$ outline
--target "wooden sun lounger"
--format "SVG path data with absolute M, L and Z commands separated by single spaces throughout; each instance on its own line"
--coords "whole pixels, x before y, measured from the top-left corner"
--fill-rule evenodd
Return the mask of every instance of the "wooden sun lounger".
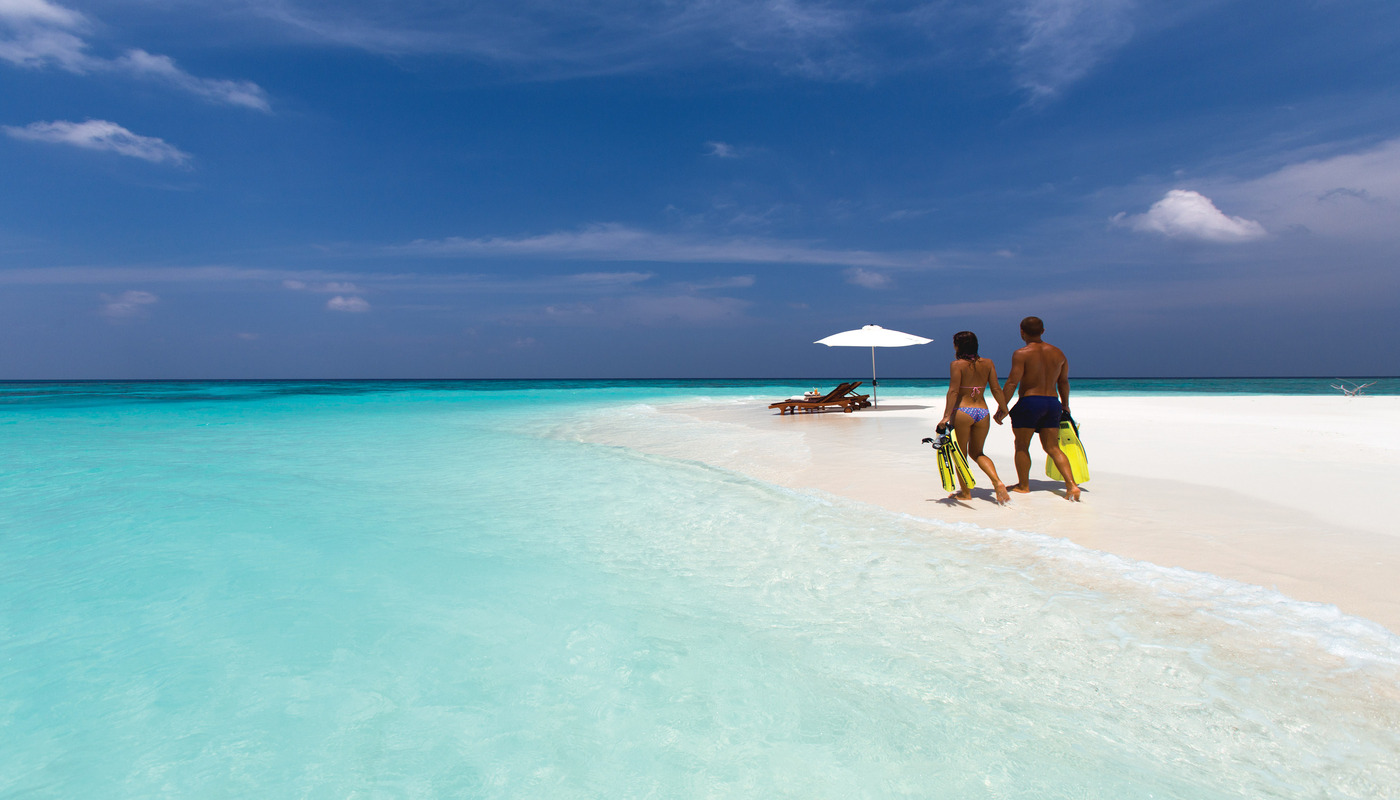
M 850 413 L 858 409 L 871 406 L 869 395 L 856 395 L 853 390 L 860 385 L 860 381 L 841 383 L 828 394 L 818 398 L 808 399 L 790 399 L 770 404 L 769 409 L 777 408 L 783 414 L 804 411 L 809 412 L 839 407 L 845 413 Z

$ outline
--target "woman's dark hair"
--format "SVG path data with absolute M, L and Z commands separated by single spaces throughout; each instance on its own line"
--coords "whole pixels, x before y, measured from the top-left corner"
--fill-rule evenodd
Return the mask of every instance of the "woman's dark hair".
M 953 343 L 956 349 L 957 358 L 973 362 L 980 360 L 978 353 L 978 339 L 972 331 L 962 331 L 954 335 Z

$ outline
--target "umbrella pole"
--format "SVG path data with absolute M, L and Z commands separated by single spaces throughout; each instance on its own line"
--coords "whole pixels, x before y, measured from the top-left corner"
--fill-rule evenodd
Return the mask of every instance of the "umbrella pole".
M 875 347 L 871 346 L 872 373 L 872 383 L 873 403 L 875 407 L 878 407 L 878 381 L 876 377 L 875 360 Z

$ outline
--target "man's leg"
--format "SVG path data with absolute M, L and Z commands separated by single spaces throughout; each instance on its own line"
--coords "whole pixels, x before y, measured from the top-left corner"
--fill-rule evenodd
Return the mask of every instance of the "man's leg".
M 1026 493 L 1030 491 L 1029 478 L 1031 463 L 1029 448 L 1032 438 L 1036 432 L 1034 428 L 1012 428 L 1015 442 L 1015 453 L 1014 460 L 1019 482 L 1009 489 L 1019 493 Z
M 1054 428 L 1041 428 L 1039 432 L 1042 445 L 1048 458 L 1053 461 L 1064 479 L 1066 490 L 1066 499 L 1072 501 L 1079 501 L 1081 492 L 1074 480 L 1071 464 L 1058 445 L 1059 437 L 1059 428 Z

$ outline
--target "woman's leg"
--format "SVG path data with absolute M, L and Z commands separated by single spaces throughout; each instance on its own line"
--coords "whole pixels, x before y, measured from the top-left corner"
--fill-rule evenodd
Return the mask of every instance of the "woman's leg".
M 971 426 L 968 442 L 968 457 L 975 461 L 992 481 L 998 503 L 1004 503 L 1010 500 L 1009 494 L 1004 484 L 1000 479 L 993 462 L 983 451 L 983 446 L 990 429 L 991 422 L 990 417 L 986 417 Z
M 957 439 L 960 444 L 969 442 L 970 431 L 974 425 L 971 417 L 961 410 L 956 410 L 953 417 L 953 423 Z M 966 483 L 962 475 L 957 473 L 958 481 L 962 488 L 954 496 L 959 499 L 971 499 L 971 489 Z

